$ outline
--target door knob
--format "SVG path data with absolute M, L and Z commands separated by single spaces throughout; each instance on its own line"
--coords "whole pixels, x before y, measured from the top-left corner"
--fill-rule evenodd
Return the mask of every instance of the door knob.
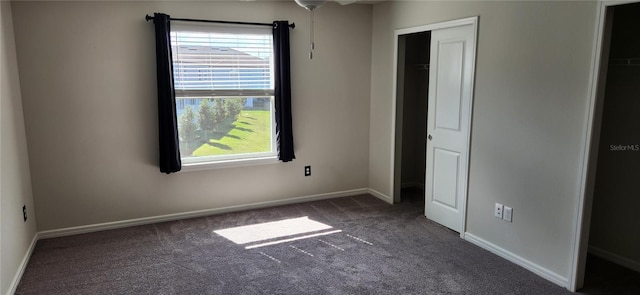
M 432 135 L 428 135 L 427 139 L 428 137 L 428 141 L 429 139 L 431 142 L 432 138 Z

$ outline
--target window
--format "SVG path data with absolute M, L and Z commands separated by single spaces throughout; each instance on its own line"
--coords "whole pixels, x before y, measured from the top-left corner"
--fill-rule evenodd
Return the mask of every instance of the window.
M 237 163 L 252 160 L 275 160 L 276 156 L 274 110 L 274 72 L 272 31 L 270 27 L 259 27 L 209 26 L 205 25 L 193 26 L 176 25 L 171 28 L 171 45 L 173 57 L 173 74 L 178 124 L 179 145 L 182 163 L 186 165 L 193 165 L 207 163 Z

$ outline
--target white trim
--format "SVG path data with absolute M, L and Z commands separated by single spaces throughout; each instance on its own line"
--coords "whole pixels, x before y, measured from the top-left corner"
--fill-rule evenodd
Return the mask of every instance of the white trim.
M 270 157 L 248 158 L 241 158 L 228 160 L 218 161 L 205 162 L 183 163 L 182 168 L 178 173 L 187 172 L 209 170 L 227 168 L 249 166 L 263 165 L 270 164 L 276 164 L 280 163 L 276 156 L 268 156 Z
M 631 4 L 640 2 L 640 1 L 636 0 L 599 0 L 599 2 L 601 5 L 608 6 L 616 6 L 620 5 Z
M 460 19 L 448 21 L 425 25 L 396 30 L 396 35 L 402 35 L 422 32 L 435 30 L 467 25 L 477 25 L 478 16 L 473 16 L 475 17 L 471 17 Z
M 17 271 L 9 285 L 8 292 L 7 290 L 7 295 L 10 295 L 15 293 L 29 261 L 32 255 L 35 248 L 36 243 L 40 238 L 37 232 L 33 237 L 29 247 L 22 260 Z
M 391 144 L 390 165 L 390 186 L 389 195 L 393 201 L 395 193 L 395 173 L 396 169 L 395 165 L 396 149 L 396 123 L 397 118 L 396 114 L 397 110 L 397 90 L 398 68 L 398 56 L 399 34 L 397 30 L 394 34 L 394 41 L 393 47 L 394 53 L 393 60 L 392 93 L 391 121 L 391 136 L 390 140 Z
M 477 61 L 478 26 L 479 16 L 475 16 L 462 19 L 448 21 L 414 27 L 395 30 L 394 35 L 393 80 L 392 97 L 391 156 L 391 169 L 390 196 L 393 196 L 395 191 L 395 148 L 396 124 L 397 92 L 398 44 L 399 36 L 409 34 L 468 25 L 473 26 L 473 46 L 472 48 L 473 62 L 471 66 L 472 75 L 471 84 L 471 93 L 469 113 L 469 122 L 467 138 L 466 175 L 464 190 L 464 198 L 461 203 L 461 209 L 460 211 L 461 219 L 460 237 L 465 239 L 466 223 L 466 206 L 468 199 L 468 189 L 471 141 L 472 122 L 473 112 L 473 104 L 475 93 L 475 68 Z
M 475 16 L 452 23 L 451 26 L 456 25 L 460 26 L 469 24 L 473 26 L 473 45 L 471 49 L 472 51 L 473 62 L 471 64 L 471 71 L 472 75 L 471 80 L 471 90 L 469 104 L 469 111 L 468 115 L 469 119 L 467 128 L 466 164 L 465 162 L 466 170 L 464 189 L 464 198 L 461 203 L 461 221 L 460 238 L 465 239 L 466 227 L 466 220 L 469 184 L 470 165 L 471 145 L 471 139 L 473 116 L 473 109 L 475 93 L 475 86 L 477 57 L 478 35 L 479 25 L 478 27 L 479 17 Z
M 470 242 L 486 250 L 526 269 L 545 279 L 563 287 L 568 286 L 568 279 L 556 273 L 517 255 L 487 241 L 472 234 L 467 232 L 465 235 L 465 240 Z
M 594 246 L 589 245 L 588 252 L 603 259 L 614 263 L 638 272 L 640 272 L 640 262 L 630 259 L 608 251 Z
M 385 195 L 381 193 L 380 192 L 370 188 L 368 188 L 366 192 L 379 199 L 386 202 L 386 203 L 393 204 L 393 198 L 387 195 Z
M 40 239 L 66 236 L 128 227 L 155 223 L 185 219 L 227 213 L 255 209 L 301 203 L 312 201 L 359 195 L 369 193 L 368 189 L 358 189 L 328 193 L 297 197 L 281 200 L 263 202 L 201 210 L 171 214 L 132 219 L 119 221 L 73 227 L 51 230 L 39 232 Z
M 588 184 L 588 169 L 591 144 L 597 92 L 598 81 L 600 68 L 600 61 L 604 24 L 604 16 L 606 10 L 600 2 L 596 14 L 596 28 L 594 40 L 594 50 L 591 63 L 591 69 L 588 101 L 586 119 L 586 129 L 583 144 L 583 148 L 581 152 L 582 162 L 580 169 L 580 181 L 578 191 L 578 207 L 574 219 L 574 234 L 572 240 L 572 248 L 573 254 L 570 259 L 570 265 L 571 267 L 569 275 L 570 280 L 566 287 L 570 290 L 575 292 L 578 287 L 578 271 L 580 259 L 580 250 L 582 234 L 582 230 L 585 204 L 585 196 Z
M 571 250 L 569 277 L 566 287 L 571 291 L 575 292 L 583 278 L 578 276 L 584 276 L 584 262 L 587 252 L 580 249 L 586 249 L 585 244 L 588 244 L 587 235 L 582 234 L 589 231 L 589 220 L 585 220 L 585 215 L 589 216 L 591 212 L 585 212 L 586 207 L 585 204 L 592 199 L 592 193 L 588 191 L 590 170 L 588 171 L 591 155 L 591 143 L 593 134 L 596 106 L 598 99 L 598 84 L 600 76 L 600 67 L 607 8 L 611 6 L 640 2 L 638 0 L 626 1 L 611 1 L 599 0 L 598 7 L 596 11 L 596 24 L 591 65 L 591 70 L 589 82 L 589 90 L 587 108 L 587 112 L 585 116 L 585 125 L 583 146 L 581 152 L 582 161 L 580 169 L 580 175 L 577 200 L 578 204 L 574 216 L 574 233 L 571 241 L 572 245 Z

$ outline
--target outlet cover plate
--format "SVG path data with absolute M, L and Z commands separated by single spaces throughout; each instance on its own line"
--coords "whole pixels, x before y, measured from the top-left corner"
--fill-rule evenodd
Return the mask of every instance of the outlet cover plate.
M 503 220 L 510 222 L 512 222 L 512 217 L 513 209 L 510 207 L 504 206 L 503 215 Z
M 494 215 L 495 217 L 501 219 L 503 218 L 503 205 L 498 203 L 495 204 Z
M 309 166 L 305 166 L 304 173 L 305 176 L 310 176 L 311 174 L 311 167 Z

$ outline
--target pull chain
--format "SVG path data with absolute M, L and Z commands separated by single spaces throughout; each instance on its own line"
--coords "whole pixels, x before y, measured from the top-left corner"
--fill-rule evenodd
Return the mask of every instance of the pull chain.
M 309 59 L 313 59 L 313 50 L 315 49 L 314 36 L 314 12 L 312 9 L 310 12 L 310 46 Z

